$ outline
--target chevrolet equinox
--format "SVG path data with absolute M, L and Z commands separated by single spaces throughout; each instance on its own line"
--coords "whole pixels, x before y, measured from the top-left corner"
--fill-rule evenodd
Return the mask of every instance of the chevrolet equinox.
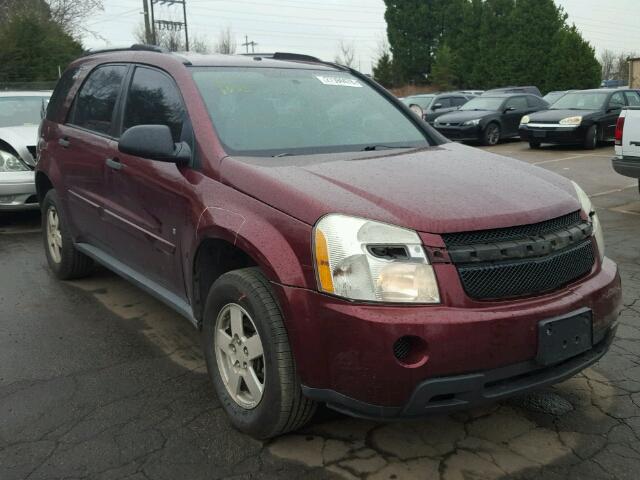
M 36 186 L 43 213 L 44 245 L 49 267 L 60 280 L 88 276 L 94 262 L 102 264 L 175 309 L 201 330 L 204 354 L 215 392 L 234 426 L 260 439 L 302 427 L 320 402 L 347 414 L 369 418 L 410 418 L 476 406 L 561 381 L 599 360 L 612 341 L 622 296 L 617 266 L 604 255 L 602 227 L 587 194 L 575 183 L 541 168 L 447 141 L 375 82 L 351 69 L 302 55 L 214 56 L 169 54 L 155 47 L 141 46 L 88 54 L 70 65 L 57 85 L 40 129 Z

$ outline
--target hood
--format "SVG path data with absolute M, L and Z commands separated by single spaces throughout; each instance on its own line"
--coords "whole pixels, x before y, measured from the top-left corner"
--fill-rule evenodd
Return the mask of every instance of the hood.
M 569 117 L 578 116 L 587 117 L 598 112 L 591 110 L 544 110 L 529 115 L 531 122 L 553 123 L 557 123 L 561 120 Z
M 448 113 L 443 115 L 438 118 L 438 123 L 462 123 L 470 120 L 479 119 L 498 114 L 498 112 L 496 111 L 476 110 L 478 111 L 470 110 L 459 110 L 454 112 Z
M 27 147 L 36 146 L 38 133 L 38 125 L 24 125 L 20 126 L 16 126 L 0 128 L 0 140 L 1 140 L 7 143 L 19 154 L 22 159 L 30 165 L 35 166 L 35 160 L 32 156 Z
M 357 152 L 277 158 L 227 157 L 221 165 L 221 177 L 223 182 L 311 225 L 327 213 L 342 213 L 385 222 L 428 233 L 443 233 L 498 228 L 539 222 L 577 211 L 580 206 L 571 182 L 563 177 L 526 163 L 455 143 L 448 143 L 436 147 L 406 152 Z

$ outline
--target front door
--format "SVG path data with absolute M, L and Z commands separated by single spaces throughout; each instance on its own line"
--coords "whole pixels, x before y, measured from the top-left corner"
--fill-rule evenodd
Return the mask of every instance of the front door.
M 518 130 L 522 117 L 530 111 L 526 96 L 514 96 L 507 100 L 504 105 L 504 113 L 502 117 L 503 130 L 502 135 L 505 136 L 512 136 L 518 133 Z
M 191 187 L 184 175 L 191 168 L 119 153 L 109 173 L 109 182 L 115 194 L 113 203 L 106 219 L 110 226 L 108 237 L 118 259 L 168 290 L 184 299 L 186 295 L 180 257 L 180 236 L 189 217 L 189 194 Z M 159 124 L 169 126 L 176 142 L 184 140 L 193 145 L 193 138 L 182 98 L 173 80 L 166 73 L 147 67 L 136 67 L 124 103 L 122 122 L 122 131 L 137 125 Z
M 110 250 L 106 239 L 106 230 L 103 220 L 105 207 L 111 194 L 106 183 L 106 160 L 112 156 L 118 147 L 113 137 L 114 122 L 116 107 L 128 69 L 127 65 L 106 65 L 98 67 L 90 73 L 76 96 L 67 124 L 60 126 L 57 144 L 53 147 L 60 153 L 56 157 L 61 162 L 60 169 L 67 196 L 72 229 L 76 241 L 94 244 L 106 250 Z

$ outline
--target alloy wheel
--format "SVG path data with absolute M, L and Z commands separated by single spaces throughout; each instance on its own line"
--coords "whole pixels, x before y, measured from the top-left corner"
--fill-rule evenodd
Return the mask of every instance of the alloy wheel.
M 47 242 L 51 259 L 56 263 L 60 263 L 62 259 L 62 237 L 60 229 L 60 220 L 56 209 L 52 206 L 50 206 L 47 212 L 46 221 L 46 226 Z
M 218 315 L 214 333 L 216 362 L 223 382 L 231 398 L 241 407 L 247 409 L 253 409 L 259 404 L 264 392 L 265 384 L 265 362 L 263 345 L 255 324 L 248 312 L 236 303 L 231 303 L 224 306 Z
M 496 125 L 491 125 L 488 127 L 487 136 L 487 142 L 491 145 L 496 145 L 499 141 L 500 135 L 500 131 L 498 126 Z

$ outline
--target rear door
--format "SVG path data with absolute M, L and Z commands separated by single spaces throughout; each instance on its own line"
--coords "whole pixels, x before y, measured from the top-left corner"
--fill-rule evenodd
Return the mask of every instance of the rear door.
M 57 157 L 62 161 L 61 172 L 66 191 L 69 211 L 76 241 L 92 243 L 104 249 L 110 249 L 106 240 L 106 230 L 103 220 L 105 207 L 111 194 L 106 185 L 106 160 L 114 155 L 118 145 L 114 138 L 114 120 L 123 84 L 128 71 L 128 65 L 99 65 L 88 75 L 76 96 L 66 124 L 61 125 L 56 148 L 61 152 Z
M 617 120 L 622 110 L 626 106 L 626 102 L 624 92 L 620 91 L 615 93 L 611 96 L 605 111 L 605 115 L 601 123 L 601 128 L 603 128 L 603 140 L 610 140 L 614 139 Z
M 109 225 L 109 242 L 114 245 L 116 258 L 172 292 L 185 298 L 185 292 L 180 257 L 180 235 L 189 217 L 189 193 L 194 188 L 183 176 L 190 167 L 161 162 L 122 153 L 117 153 L 117 167 L 109 171 L 109 182 L 116 195 L 107 218 Z M 195 152 L 192 130 L 181 95 L 173 79 L 162 71 L 148 67 L 136 66 L 126 96 L 123 100 L 122 132 L 135 125 L 166 125 L 170 127 L 175 142 L 187 141 Z
M 527 101 L 526 96 L 515 96 L 508 99 L 504 105 L 505 112 L 502 117 L 503 132 L 502 136 L 511 136 L 517 134 L 520 121 L 524 115 L 530 112 L 530 108 Z

